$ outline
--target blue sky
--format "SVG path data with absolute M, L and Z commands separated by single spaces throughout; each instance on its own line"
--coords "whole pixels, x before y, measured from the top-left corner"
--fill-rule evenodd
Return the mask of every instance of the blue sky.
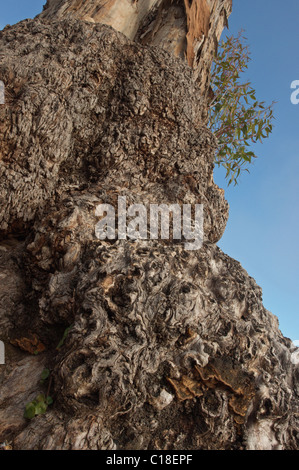
M 271 136 L 261 144 L 252 146 L 252 150 L 259 156 L 251 167 L 250 174 L 244 173 L 238 186 L 226 188 L 222 171 L 215 171 L 214 180 L 226 190 L 226 197 L 230 205 L 230 216 L 226 231 L 219 244 L 223 251 L 241 262 L 243 266 L 262 288 L 265 307 L 279 318 L 280 327 L 284 335 L 294 340 L 299 340 L 299 314 L 298 293 L 299 271 L 299 222 L 298 218 L 299 196 L 299 105 L 291 105 L 291 82 L 299 79 L 299 30 L 298 26 L 299 14 L 299 0 L 235 0 L 229 23 L 229 30 L 223 33 L 236 35 L 241 28 L 245 29 L 251 53 L 251 60 L 246 78 L 250 80 L 257 93 L 257 98 L 270 104 L 273 100 L 277 101 L 275 108 L 275 127 Z
M 291 92 L 291 82 L 299 79 L 299 0 L 234 0 L 233 12 L 229 22 L 229 32 L 225 31 L 223 37 L 227 34 L 237 34 L 240 29 L 244 29 L 251 51 L 251 60 L 246 78 L 250 80 L 257 93 L 257 98 L 270 104 L 273 100 L 277 101 L 275 108 L 275 127 L 272 136 L 262 144 L 255 145 L 251 148 L 259 157 L 251 167 L 250 174 L 244 173 L 237 187 L 227 187 L 222 170 L 216 170 L 214 179 L 220 186 L 225 188 L 230 207 L 230 216 L 226 231 L 219 245 L 226 253 L 241 262 L 243 266 L 262 288 L 265 307 L 279 318 L 280 327 L 284 335 L 294 340 L 299 340 L 299 309 L 298 304 L 299 256 L 298 244 L 299 236 L 299 222 L 298 218 L 299 196 L 298 184 L 299 180 L 299 105 L 292 105 L 290 100 Z M 0 0 L 0 30 L 7 24 L 13 24 L 25 18 L 32 18 L 41 11 L 45 0 Z

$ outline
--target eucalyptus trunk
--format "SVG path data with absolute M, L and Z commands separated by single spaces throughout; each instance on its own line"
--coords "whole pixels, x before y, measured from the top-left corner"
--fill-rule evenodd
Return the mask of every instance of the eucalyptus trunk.
M 5 86 L 5 104 L 0 106 L 0 227 L 1 231 L 0 254 L 0 338 L 5 344 L 6 364 L 0 366 L 0 441 L 15 449 L 298 449 L 298 370 L 291 341 L 281 334 L 277 319 L 263 307 L 261 289 L 240 265 L 216 247 L 228 220 L 228 206 L 223 191 L 212 181 L 217 140 L 205 125 L 211 62 L 231 8 L 231 0 L 155 1 L 101 0 L 77 1 L 49 0 L 40 16 L 5 28 L 0 34 L 0 78 Z M 204 240 L 200 250 L 186 250 L 185 240 L 118 239 L 100 240 L 95 237 L 98 205 L 107 204 L 116 207 L 119 196 L 126 197 L 127 206 L 139 203 L 149 212 L 151 204 L 204 204 Z M 46 413 L 41 404 L 51 397 Z

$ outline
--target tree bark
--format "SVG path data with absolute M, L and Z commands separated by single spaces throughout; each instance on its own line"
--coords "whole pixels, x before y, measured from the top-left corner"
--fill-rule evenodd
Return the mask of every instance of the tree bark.
M 87 1 L 53 0 L 48 0 L 41 18 L 61 18 L 74 17 L 92 22 L 110 25 L 116 30 L 123 33 L 130 39 L 149 46 L 159 46 L 187 62 L 194 71 L 197 79 L 200 83 L 200 92 L 206 96 L 209 85 L 209 78 L 210 70 L 219 39 L 232 9 L 232 0 L 91 0 Z
M 228 217 L 228 206 L 223 192 L 213 181 L 214 156 L 218 141 L 205 126 L 206 100 L 210 64 L 224 21 L 231 2 L 148 3 L 57 1 L 51 0 L 39 18 L 23 21 L 0 32 L 0 78 L 5 84 L 5 104 L 0 106 L 0 236 L 0 339 L 5 343 L 6 365 L 0 365 L 0 442 L 15 449 L 169 449 L 298 449 L 298 366 L 291 341 L 281 335 L 277 319 L 262 305 L 262 291 L 238 262 L 223 254 L 216 244 L 224 232 Z M 142 203 L 148 212 L 151 204 L 204 204 L 204 243 L 200 250 L 186 251 L 185 240 L 121 239 L 98 240 L 95 235 L 98 204 L 117 205 L 118 196 L 126 196 L 128 205 Z M 42 394 L 54 399 L 45 412 L 30 419 L 24 418 L 25 406 Z M 44 367 L 51 375 L 43 384 L 40 379 Z

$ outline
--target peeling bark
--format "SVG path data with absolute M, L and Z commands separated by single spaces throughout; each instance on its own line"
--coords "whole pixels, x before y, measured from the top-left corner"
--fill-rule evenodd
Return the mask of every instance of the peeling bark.
M 189 0 L 184 0 L 187 18 L 187 28 L 188 32 L 186 37 L 187 39 L 187 48 L 186 55 L 188 63 L 192 68 L 194 67 L 195 53 L 199 54 L 198 53 L 200 47 L 204 41 L 208 37 L 209 31 L 209 26 L 211 13 L 208 5 L 207 0 L 198 0 L 189 2 Z
M 232 0 L 105 0 L 89 0 L 89 2 L 64 0 L 48 0 L 41 18 L 59 18 L 74 17 L 97 23 L 107 24 L 126 35 L 130 39 L 148 45 L 161 47 L 187 62 L 195 72 L 195 77 L 200 83 L 200 91 L 206 97 L 209 86 L 209 77 L 212 61 L 217 48 L 218 42 L 232 9 Z

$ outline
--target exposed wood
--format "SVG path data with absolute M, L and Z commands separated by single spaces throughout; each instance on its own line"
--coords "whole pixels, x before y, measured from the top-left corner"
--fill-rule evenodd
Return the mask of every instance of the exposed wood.
M 209 25 L 211 12 L 206 0 L 184 0 L 186 10 L 187 20 L 187 26 L 188 32 L 186 37 L 187 39 L 187 50 L 186 52 L 188 64 L 194 69 L 195 52 L 200 53 L 199 49 L 199 45 L 201 45 L 208 36 L 209 32 Z
M 48 0 L 44 12 L 39 16 L 43 18 L 59 18 L 74 17 L 97 23 L 101 23 L 109 25 L 129 38 L 145 45 L 150 45 L 162 48 L 187 62 L 195 72 L 195 77 L 201 84 L 200 89 L 202 94 L 206 97 L 208 87 L 210 69 L 220 35 L 225 27 L 232 8 L 232 0 L 105 0 L 90 0 L 86 2 L 82 0 L 72 2 L 68 0 Z

